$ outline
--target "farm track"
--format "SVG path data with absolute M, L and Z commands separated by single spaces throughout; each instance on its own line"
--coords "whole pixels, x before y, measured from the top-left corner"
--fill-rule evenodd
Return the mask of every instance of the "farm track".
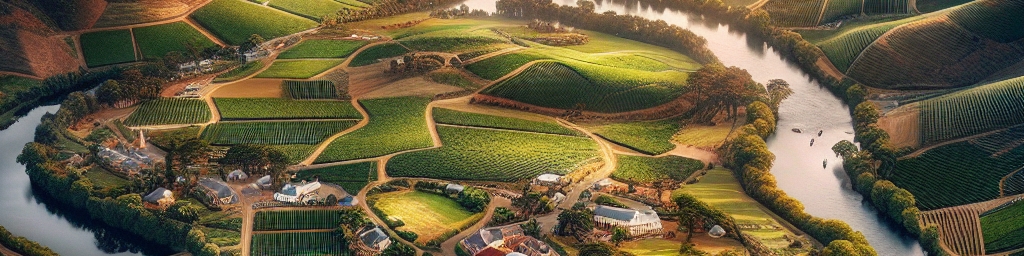
M 511 200 L 498 196 L 492 196 L 489 204 L 485 211 L 485 215 L 475 224 L 465 229 L 456 235 L 450 238 L 441 244 L 441 248 L 443 255 L 456 255 L 456 248 L 461 240 L 476 233 L 487 224 L 489 223 L 493 216 L 494 210 L 498 207 L 511 207 Z
M 939 147 L 957 143 L 970 140 L 984 137 L 1006 131 L 1010 128 L 1001 129 L 973 135 L 966 137 L 945 141 L 937 144 L 930 145 L 926 147 L 917 150 L 898 159 L 902 160 L 917 157 L 924 153 L 928 151 Z
M 390 38 L 383 40 L 367 44 L 361 47 L 355 51 L 348 55 L 348 57 L 339 65 L 327 70 L 306 80 L 317 80 L 321 78 L 327 74 L 329 74 L 339 69 L 343 70 L 347 72 L 347 69 L 353 60 L 355 56 L 372 47 L 375 46 L 391 42 L 393 41 L 389 39 Z
M 1004 197 L 983 202 L 957 206 L 922 212 L 919 218 L 919 224 L 923 227 L 929 225 L 937 225 L 939 230 L 940 242 L 941 247 L 949 253 L 953 255 L 985 255 L 985 250 L 979 216 L 980 214 L 1017 199 L 1024 198 L 1024 196 L 1016 196 Z
M 370 118 L 366 110 L 359 104 L 357 99 L 351 99 L 352 104 L 356 109 L 363 117 L 357 124 L 328 138 L 317 147 L 312 154 L 299 164 L 302 165 L 309 166 L 314 162 L 333 141 L 344 135 L 352 132 L 361 128 L 365 126 L 370 122 Z
M 13 251 L 12 251 L 4 246 L 5 245 L 0 245 L 0 255 L 9 256 L 22 256 L 22 255 Z
M 464 60 L 462 66 L 466 66 L 480 61 L 501 55 L 518 51 L 526 49 L 525 47 L 511 47 L 513 48 L 508 48 L 497 51 L 479 56 L 468 60 Z
M 190 17 L 184 17 L 183 21 L 208 38 L 213 42 L 218 45 L 222 47 L 228 46 L 228 44 L 224 42 L 219 38 L 214 35 L 204 27 L 199 25 Z

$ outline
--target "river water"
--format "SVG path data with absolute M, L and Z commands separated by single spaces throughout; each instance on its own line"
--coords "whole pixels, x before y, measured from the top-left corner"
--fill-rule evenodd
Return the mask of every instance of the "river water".
M 614 11 L 619 14 L 627 14 L 662 20 L 690 30 L 708 40 L 708 47 L 726 66 L 736 66 L 747 70 L 757 82 L 766 83 L 771 79 L 783 79 L 790 83 L 795 93 L 780 105 L 778 132 L 767 140 L 769 148 L 776 156 L 772 171 L 780 189 L 802 202 L 808 213 L 819 217 L 842 220 L 851 225 L 853 229 L 863 233 L 878 253 L 885 256 L 924 255 L 923 250 L 915 239 L 881 217 L 872 205 L 864 203 L 860 194 L 852 190 L 849 180 L 841 167 L 841 161 L 831 150 L 831 146 L 842 140 L 853 140 L 853 126 L 848 106 L 813 80 L 795 64 L 783 59 L 781 55 L 759 40 L 751 38 L 741 31 L 730 31 L 728 25 L 705 21 L 698 15 L 670 10 L 661 10 L 634 3 L 604 1 L 597 1 L 596 12 Z M 494 12 L 494 0 L 471 0 L 466 3 L 470 8 Z M 575 0 L 552 0 L 556 3 L 575 6 Z M 793 128 L 802 129 L 803 133 L 791 132 Z M 823 168 L 823 160 L 828 161 L 828 166 Z M 811 147 L 811 139 L 816 140 Z

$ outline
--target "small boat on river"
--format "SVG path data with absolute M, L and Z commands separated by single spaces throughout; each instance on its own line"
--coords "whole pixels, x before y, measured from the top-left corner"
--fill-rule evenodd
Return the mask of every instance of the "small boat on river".
M 818 134 L 819 138 L 822 134 L 823 132 L 823 130 L 819 130 Z
M 793 128 L 792 131 L 796 133 L 801 133 L 802 131 L 798 128 Z
M 823 169 L 826 168 L 827 168 L 827 159 L 824 159 L 823 162 Z
M 813 137 L 810 142 L 810 146 L 813 146 L 814 142 L 814 141 Z

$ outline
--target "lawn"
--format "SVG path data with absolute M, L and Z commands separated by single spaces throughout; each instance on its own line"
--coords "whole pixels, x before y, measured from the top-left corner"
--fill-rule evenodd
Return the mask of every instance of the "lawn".
M 433 117 L 436 123 L 443 124 L 480 127 L 534 132 L 578 136 L 584 136 L 578 131 L 564 127 L 553 121 L 547 122 L 542 122 L 506 117 L 495 116 L 483 114 L 464 112 L 447 109 L 435 108 L 433 111 Z
M 393 43 L 386 43 L 388 44 L 375 45 L 364 50 L 354 57 L 349 66 L 356 67 L 377 63 L 379 59 L 382 59 L 400 56 L 409 52 L 409 50 L 399 44 Z
M 162 58 L 169 52 L 180 52 L 185 54 L 189 54 L 186 44 L 193 44 L 199 51 L 216 45 L 207 37 L 185 22 L 175 22 L 173 23 L 137 28 L 133 31 L 135 39 L 144 58 L 151 59 L 158 59 Z
M 591 131 L 605 139 L 644 154 L 655 155 L 661 154 L 670 151 L 676 147 L 671 142 L 672 137 L 680 128 L 679 120 L 673 119 L 668 120 L 621 123 L 616 123 L 592 127 Z
M 618 158 L 618 165 L 615 170 L 611 175 L 612 178 L 621 181 L 636 183 L 652 183 L 670 179 L 679 182 L 685 181 L 689 177 L 695 172 L 704 168 L 704 164 L 701 161 L 677 156 L 666 156 L 657 158 L 649 157 L 620 155 Z
M 269 6 L 316 21 L 320 21 L 324 17 L 330 15 L 335 15 L 340 10 L 348 8 L 349 9 L 355 9 L 352 7 L 333 0 L 269 0 Z
M 130 62 L 136 61 L 135 50 L 130 30 L 112 30 L 108 31 L 93 32 L 82 34 L 80 38 L 82 49 L 86 62 L 89 67 L 93 67 Z
M 406 225 L 396 228 L 398 230 L 415 232 L 418 236 L 416 244 L 424 244 L 448 232 L 461 230 L 473 224 L 483 217 L 484 213 L 475 213 L 469 212 L 452 199 L 440 195 L 417 191 L 402 191 L 375 195 L 368 197 L 368 201 L 372 207 L 378 209 L 389 217 L 402 220 Z
M 277 60 L 267 69 L 256 76 L 256 78 L 274 78 L 297 79 L 305 79 L 310 78 L 326 71 L 343 63 L 345 60 Z
M 365 127 L 344 135 L 332 142 L 316 160 L 316 163 L 323 163 L 377 157 L 401 151 L 429 147 L 433 145 L 426 121 L 425 111 L 430 99 L 414 97 L 403 97 L 401 98 L 391 98 L 364 100 L 359 102 L 366 108 L 369 115 L 369 122 Z
M 249 62 L 229 71 L 219 75 L 214 79 L 214 83 L 220 83 L 238 80 L 242 78 L 246 77 L 255 73 L 264 67 L 264 63 L 257 61 Z
M 748 225 L 754 225 L 782 227 L 776 219 L 764 207 L 744 193 L 743 189 L 730 170 L 719 168 L 710 170 L 698 183 L 684 186 L 677 190 L 673 191 L 673 195 L 680 193 L 687 193 L 714 207 L 719 209 L 736 219 L 736 224 L 741 226 Z M 758 228 L 760 229 L 742 229 L 743 232 L 754 236 L 771 248 L 786 248 L 790 243 L 783 237 L 794 235 L 784 229 Z
M 95 186 L 106 188 L 114 188 L 129 185 L 132 183 L 127 180 L 115 175 L 104 169 L 102 167 L 94 166 L 87 171 L 85 175 L 93 184 Z
M 980 218 L 981 227 L 985 243 L 986 253 L 1003 252 L 1018 248 L 1024 247 L 1024 202 L 1017 202 L 1007 207 L 994 212 L 986 213 Z
M 351 120 L 331 120 L 329 121 L 285 121 L 263 122 L 221 122 L 207 126 L 202 133 L 201 138 L 214 145 L 259 144 L 272 144 L 276 145 L 285 144 L 319 144 L 331 136 L 355 125 L 357 121 Z
M 362 116 L 349 101 L 327 100 L 295 100 L 275 98 L 215 98 L 214 100 L 223 120 L 259 120 L 282 119 L 361 119 Z
M 213 117 L 210 108 L 203 100 L 189 99 L 157 99 L 144 102 L 123 122 L 129 126 L 169 125 L 174 124 L 194 124 L 207 122 Z
M 675 142 L 682 145 L 687 145 L 710 150 L 717 148 L 720 144 L 726 140 L 732 129 L 732 123 L 724 123 L 716 126 L 710 126 L 690 125 L 685 127 L 678 133 L 671 137 L 671 141 Z
M 322 39 L 306 40 L 283 52 L 277 57 L 280 59 L 291 59 L 314 58 L 345 58 L 361 47 L 367 44 L 367 41 L 334 40 Z
M 398 155 L 391 159 L 387 167 L 387 174 L 398 177 L 423 177 L 441 179 L 468 180 L 479 180 L 513 182 L 529 179 L 545 173 L 566 174 L 575 170 L 585 161 L 598 156 L 598 145 L 588 138 L 556 135 L 549 135 L 523 132 L 439 126 L 438 131 L 444 147 Z
M 258 34 L 266 39 L 270 39 L 292 34 L 318 26 L 316 22 L 288 13 L 241 0 L 215 0 L 196 11 L 191 16 L 201 25 L 223 40 L 232 45 L 239 45 L 249 39 L 251 35 Z
M 622 243 L 619 249 L 637 256 L 676 256 L 680 255 L 679 252 L 682 242 L 658 238 L 653 238 L 649 239 L 646 239 L 634 241 L 630 241 Z
M 299 171 L 293 181 L 298 181 L 305 180 L 309 181 L 317 179 L 321 181 L 340 185 L 344 189 L 351 194 L 356 194 L 371 181 L 376 180 L 377 176 L 377 165 L 375 161 L 333 166 L 322 168 L 305 170 Z

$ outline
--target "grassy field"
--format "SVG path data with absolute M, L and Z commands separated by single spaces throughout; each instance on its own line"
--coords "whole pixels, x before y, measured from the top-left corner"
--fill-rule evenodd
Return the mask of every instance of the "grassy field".
M 432 146 L 432 140 L 426 123 L 425 110 L 430 99 L 411 97 L 392 98 L 365 100 L 359 102 L 367 109 L 370 119 L 368 125 L 351 133 L 345 135 L 332 142 L 324 152 L 316 159 L 317 163 L 332 162 L 381 156 L 401 151 L 428 147 Z
M 240 242 L 241 233 L 238 231 L 207 227 L 203 226 L 199 226 L 201 231 L 206 235 L 207 241 L 209 243 L 213 243 L 221 247 L 226 247 L 238 245 Z
M 133 29 L 136 42 L 144 58 L 151 59 L 157 59 L 162 58 L 169 52 L 179 52 L 188 54 L 187 44 L 192 44 L 200 51 L 206 48 L 216 45 L 207 37 L 185 22 L 176 22 L 167 24 L 137 28 Z
M 136 58 L 130 30 L 113 30 L 111 31 L 105 31 L 86 33 L 81 35 L 80 40 L 86 64 L 90 67 L 94 67 L 135 61 Z
M 283 233 L 257 234 L 253 234 L 251 250 L 252 255 L 314 255 L 343 255 L 351 250 L 342 246 L 342 238 L 339 233 L 331 231 L 325 232 Z
M 552 135 L 545 135 L 520 132 L 448 127 L 440 126 L 438 131 L 444 146 L 440 148 L 403 154 L 393 157 L 387 166 L 388 175 L 399 177 L 422 177 L 442 179 L 503 181 L 512 182 L 532 178 L 545 173 L 565 174 L 576 169 L 581 162 L 598 156 L 597 144 L 586 138 Z
M 678 133 L 672 136 L 671 140 L 679 144 L 692 146 L 704 149 L 714 149 L 727 139 L 732 128 L 732 123 L 726 123 L 715 126 L 701 126 L 691 125 L 684 128 Z
M 399 44 L 391 43 L 386 43 L 388 44 L 375 45 L 364 50 L 354 57 L 349 66 L 356 67 L 377 63 L 379 59 L 389 58 L 399 56 L 407 53 L 410 51 Z
M 277 57 L 280 59 L 291 59 L 314 58 L 345 58 L 361 47 L 367 44 L 367 41 L 332 40 L 322 39 L 306 40 L 283 52 Z M 332 0 L 323 0 L 327 2 Z
M 512 118 L 465 112 L 439 108 L 433 109 L 433 117 L 435 121 L 440 124 L 444 124 L 481 127 L 545 133 L 578 136 L 584 136 L 578 131 L 566 128 L 553 121 L 547 122 L 541 122 Z
M 239 45 L 248 39 L 253 34 L 258 34 L 267 39 L 275 38 L 300 32 L 317 26 L 316 22 L 297 16 L 241 0 L 215 0 L 198 10 L 191 15 L 198 23 L 231 45 Z
M 619 249 L 637 256 L 676 256 L 680 255 L 679 252 L 682 242 L 658 238 L 654 238 L 650 239 L 646 239 L 624 242 Z
M 253 226 L 253 231 L 295 230 L 326 229 L 333 229 L 338 227 L 340 214 L 338 210 L 318 209 L 313 209 L 309 210 L 270 211 L 264 211 L 256 212 L 254 217 Z
M 325 100 L 310 101 L 269 98 L 214 98 L 215 102 L 223 120 L 258 120 L 281 119 L 362 119 L 361 115 L 349 101 Z
M 615 171 L 611 174 L 611 178 L 621 181 L 633 183 L 652 183 L 670 179 L 679 182 L 685 181 L 689 177 L 695 172 L 704 168 L 704 164 L 701 161 L 677 156 L 667 156 L 658 158 L 637 156 L 620 155 L 618 158 L 618 164 Z
M 167 125 L 176 124 L 188 124 L 203 123 L 208 121 L 212 118 L 212 114 L 208 105 L 203 100 L 187 99 L 157 99 L 145 102 L 137 109 L 125 120 L 125 124 L 131 126 Z
M 719 168 L 708 171 L 698 183 L 684 186 L 677 190 L 673 191 L 673 195 L 680 193 L 690 194 L 714 207 L 719 209 L 733 217 L 739 226 L 756 225 L 762 228 L 752 229 L 742 229 L 743 233 L 752 235 L 759 239 L 767 246 L 771 248 L 785 248 L 790 244 L 784 237 L 794 235 L 785 229 L 781 229 L 781 225 L 764 207 L 744 193 L 743 189 L 730 170 Z M 768 228 L 770 227 L 777 227 L 780 229 Z
M 669 120 L 638 122 L 616 123 L 591 127 L 592 132 L 612 142 L 645 154 L 656 155 L 668 152 L 676 147 L 670 142 L 673 136 L 680 128 L 680 124 L 678 120 L 671 119 Z
M 106 188 L 115 188 L 124 186 L 132 184 L 131 182 L 125 179 L 115 175 L 104 169 L 102 167 L 94 166 L 88 170 L 85 174 L 93 184 L 95 186 Z
M 358 194 L 361 189 L 366 186 L 369 182 L 377 179 L 377 163 L 372 161 L 370 162 L 365 162 L 314 169 L 299 171 L 296 175 L 295 181 L 307 180 L 308 181 L 318 179 L 323 182 L 333 183 L 341 186 L 350 194 Z
M 297 79 L 306 79 L 315 76 L 341 64 L 345 61 L 343 60 L 277 60 L 267 69 L 256 76 L 256 78 L 274 78 Z
M 337 14 L 337 11 L 344 9 L 354 9 L 353 7 L 333 0 L 271 0 L 268 5 L 281 10 L 319 22 L 325 16 Z
M 339 121 L 288 121 L 266 122 L 222 122 L 210 125 L 203 130 L 201 138 L 215 145 L 258 144 L 319 144 L 331 136 L 355 125 L 357 121 L 349 120 L 341 120 Z
M 1014 204 L 994 212 L 981 216 L 980 221 L 985 244 L 985 248 L 987 253 L 1003 252 L 1018 248 L 1024 247 L 1024 203 L 1018 202 Z
M 284 90 L 289 98 L 296 99 L 338 99 L 338 94 L 337 89 L 335 86 L 334 82 L 325 80 L 318 80 L 314 81 L 285 81 L 282 85 Z
M 234 69 L 219 75 L 214 79 L 214 82 L 220 83 L 238 80 L 242 78 L 246 77 L 255 73 L 264 67 L 264 63 L 257 61 L 255 62 L 249 62 L 242 65 Z
M 402 220 L 406 225 L 396 229 L 398 230 L 415 232 L 418 236 L 416 244 L 423 244 L 448 232 L 463 229 L 473 224 L 483 217 L 483 213 L 475 213 L 469 212 L 452 199 L 443 196 L 430 193 L 415 191 L 402 191 L 375 195 L 367 198 L 372 207 L 380 210 L 388 216 Z
M 427 74 L 427 77 L 431 80 L 437 83 L 450 85 L 462 88 L 468 90 L 476 90 L 481 86 L 476 84 L 464 76 L 462 73 L 455 69 L 441 69 Z
M 926 145 L 1009 127 L 1024 123 L 1024 103 L 1024 77 L 1011 79 L 984 85 L 952 93 L 920 102 L 921 142 Z

